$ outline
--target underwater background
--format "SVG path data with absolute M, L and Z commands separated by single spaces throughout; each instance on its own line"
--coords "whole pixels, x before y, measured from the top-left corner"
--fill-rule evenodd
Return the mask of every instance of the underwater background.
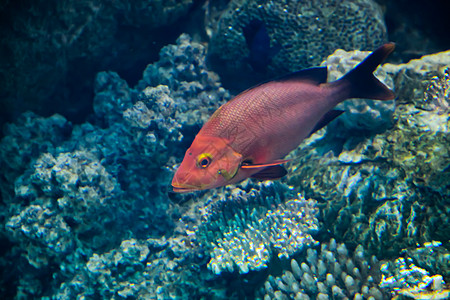
M 5 0 L 0 3 L 0 231 L 0 299 L 438 299 L 450 299 L 450 45 L 448 1 L 362 0 L 216 0 L 159 0 L 113 1 L 77 0 L 19 1 Z M 279 181 L 248 181 L 222 188 L 186 194 L 172 194 L 170 184 L 176 168 L 202 125 L 220 105 L 254 84 L 295 70 L 326 64 L 329 81 L 338 79 L 384 42 L 396 42 L 396 51 L 374 74 L 397 93 L 395 101 L 348 100 L 337 107 L 346 112 L 328 126 L 307 138 L 289 157 L 288 175 Z M 268 49 L 252 48 L 243 32 L 255 19 L 265 26 Z

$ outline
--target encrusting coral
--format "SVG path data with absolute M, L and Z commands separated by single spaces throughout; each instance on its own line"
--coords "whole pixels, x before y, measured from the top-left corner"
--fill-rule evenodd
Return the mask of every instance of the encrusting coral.
M 434 111 L 438 111 L 439 114 L 444 114 L 450 112 L 450 67 L 445 67 L 443 76 L 434 76 L 428 86 L 424 96 L 425 101 L 429 109 Z

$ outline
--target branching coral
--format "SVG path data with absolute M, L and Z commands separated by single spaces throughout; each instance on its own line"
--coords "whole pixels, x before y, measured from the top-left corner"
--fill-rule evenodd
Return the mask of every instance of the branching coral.
M 352 255 L 344 244 L 337 244 L 333 238 L 328 244 L 322 244 L 320 250 L 308 249 L 306 253 L 306 257 L 291 260 L 291 271 L 285 270 L 282 276 L 278 277 L 269 276 L 264 286 L 265 294 L 264 300 L 275 299 L 318 299 L 322 300 L 329 299 L 375 299 L 379 300 L 384 299 L 385 293 L 377 287 L 381 279 L 381 275 L 379 271 L 379 263 L 375 256 L 369 257 L 360 244 L 354 251 Z

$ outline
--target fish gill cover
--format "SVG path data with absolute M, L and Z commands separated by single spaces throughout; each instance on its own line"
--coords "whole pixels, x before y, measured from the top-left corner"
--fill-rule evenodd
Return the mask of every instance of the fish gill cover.
M 348 127 L 348 120 L 341 120 L 311 136 L 292 155 L 288 178 L 280 183 L 246 181 L 235 186 L 173 198 L 186 202 L 179 204 L 170 200 L 166 190 L 189 142 L 203 123 L 219 106 L 231 98 L 216 75 L 205 63 L 206 47 L 183 34 L 175 44 L 162 48 L 159 61 L 147 67 L 140 82 L 133 89 L 114 72 L 101 72 L 96 76 L 93 114 L 90 122 L 74 125 L 61 115 L 42 117 L 28 111 L 4 129 L 4 138 L 0 141 L 1 237 L 1 297 L 6 298 L 187 299 L 235 299 L 239 298 L 290 299 L 305 297 L 324 299 L 346 297 L 384 299 L 396 296 L 406 299 L 425 297 L 440 299 L 448 298 L 449 260 L 450 157 L 449 152 L 448 71 L 450 51 L 443 52 L 399 65 L 385 64 L 380 71 L 382 76 L 393 83 L 397 97 L 395 105 L 375 107 L 367 102 L 349 110 L 368 113 L 362 126 Z M 333 71 L 362 59 L 368 53 L 357 51 L 342 51 L 327 59 L 328 67 Z M 384 125 L 376 128 L 364 125 L 379 121 Z

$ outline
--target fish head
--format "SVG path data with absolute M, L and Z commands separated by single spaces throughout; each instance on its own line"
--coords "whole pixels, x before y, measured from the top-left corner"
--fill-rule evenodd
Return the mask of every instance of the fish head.
M 194 140 L 190 148 L 187 150 L 183 160 L 176 172 L 172 181 L 173 191 L 181 193 L 220 187 L 229 184 L 231 179 L 236 175 L 242 162 L 242 156 L 231 148 L 224 138 L 208 136 L 198 136 Z

